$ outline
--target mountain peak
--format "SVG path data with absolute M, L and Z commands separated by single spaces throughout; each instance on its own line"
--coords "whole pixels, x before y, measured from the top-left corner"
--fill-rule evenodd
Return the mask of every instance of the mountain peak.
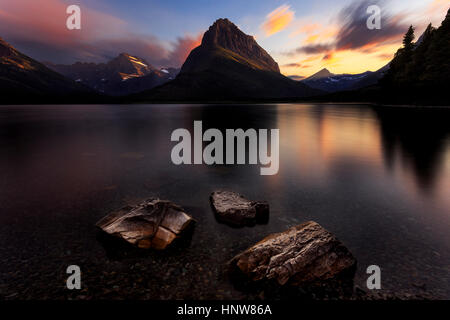
M 141 76 L 146 75 L 156 69 L 149 64 L 143 59 L 135 56 L 133 56 L 127 53 L 123 52 L 118 55 L 118 56 L 107 63 L 108 66 L 114 70 L 122 74 L 125 74 L 125 78 L 128 78 L 128 75 L 133 74 L 131 75 Z
M 236 25 L 226 18 L 222 18 L 215 21 L 204 34 L 201 46 L 206 49 L 212 49 L 218 47 L 231 51 L 238 54 L 242 57 L 253 62 L 262 69 L 279 73 L 280 72 L 278 64 L 273 59 L 265 50 L 258 45 L 253 36 L 248 35 L 241 31 Z
M 4 101 L 16 103 L 30 102 L 34 103 L 38 100 L 46 99 L 53 101 L 56 99 L 63 99 L 81 94 L 90 94 L 91 91 L 83 86 L 72 81 L 53 71 L 41 63 L 20 52 L 4 40 L 0 38 L 0 95 Z
M 213 23 L 205 33 L 202 40 L 202 46 L 219 46 L 223 47 L 227 49 L 236 49 L 236 46 L 239 44 L 238 41 L 247 41 L 254 40 L 252 36 L 247 35 L 241 31 L 238 27 L 229 20 L 225 18 L 220 18 Z
M 237 28 L 237 26 L 228 19 L 226 18 L 220 18 L 216 20 L 211 27 L 218 26 L 216 27 L 221 27 L 229 25 L 229 26 L 233 26 Z
M 236 25 L 229 20 L 225 18 L 220 18 L 215 21 L 209 28 L 205 33 L 202 40 L 202 45 L 217 44 L 220 40 L 224 40 L 219 37 L 225 33 L 236 33 L 240 35 L 245 35 Z
M 144 61 L 144 60 L 138 57 L 133 56 L 127 53 L 123 52 L 124 53 L 121 53 L 115 58 L 110 61 L 116 60 L 131 61 Z
M 319 71 L 306 79 L 307 80 L 315 80 L 328 77 L 335 75 L 334 74 L 330 72 L 327 68 L 324 68 Z

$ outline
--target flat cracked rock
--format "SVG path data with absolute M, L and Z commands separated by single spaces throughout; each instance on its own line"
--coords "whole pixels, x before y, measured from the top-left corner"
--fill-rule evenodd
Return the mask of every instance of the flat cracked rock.
M 257 223 L 256 222 L 267 220 L 269 213 L 269 206 L 267 202 L 263 201 L 251 201 L 239 194 L 231 191 L 216 191 L 211 194 L 210 199 L 212 207 L 219 221 L 227 223 L 236 226 L 240 226 Z
M 356 260 L 346 247 L 332 234 L 315 222 L 310 221 L 291 228 L 283 232 L 270 235 L 238 255 L 231 260 L 230 265 L 234 271 L 242 274 L 252 281 L 271 280 L 282 286 L 286 284 L 300 286 L 313 283 L 322 283 L 336 278 L 353 281 L 354 274 L 356 269 Z
M 122 239 L 135 246 L 146 249 L 151 248 L 161 250 L 166 248 L 177 238 L 182 236 L 184 230 L 195 221 L 191 216 L 184 212 L 183 208 L 167 200 L 153 199 L 149 199 L 133 207 L 128 206 L 113 212 L 103 218 L 96 223 L 96 226 L 108 234 Z

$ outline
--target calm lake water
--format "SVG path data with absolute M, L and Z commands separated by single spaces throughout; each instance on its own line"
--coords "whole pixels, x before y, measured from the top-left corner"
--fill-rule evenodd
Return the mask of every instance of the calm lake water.
M 450 300 L 450 109 L 372 107 L 363 105 L 281 104 L 276 105 L 214 105 L 0 106 L 0 299 L 115 298 L 141 299 L 200 298 L 244 298 L 249 296 L 233 287 L 223 274 L 224 264 L 236 254 L 272 232 L 278 232 L 305 221 L 314 220 L 336 235 L 358 259 L 357 284 L 364 288 L 367 266 L 377 264 L 382 269 L 382 291 L 425 293 Z M 94 223 L 113 209 L 155 195 L 182 205 L 198 221 L 188 247 L 165 252 L 149 252 L 144 255 L 113 254 L 98 238 Z M 203 128 L 280 128 L 280 169 L 276 176 L 260 176 L 259 165 L 176 166 L 171 163 L 171 132 L 178 127 L 192 130 L 194 120 L 203 120 Z M 216 189 L 231 189 L 255 200 L 267 200 L 270 205 L 270 218 L 267 224 L 235 229 L 216 221 L 209 204 L 209 194 Z M 80 265 L 82 272 L 82 292 L 65 290 L 66 269 L 69 264 Z

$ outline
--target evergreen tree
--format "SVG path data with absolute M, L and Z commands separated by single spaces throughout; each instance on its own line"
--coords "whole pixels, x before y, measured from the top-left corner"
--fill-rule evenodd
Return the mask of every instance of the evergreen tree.
M 419 43 L 413 43 L 414 37 L 414 28 L 410 26 L 403 39 L 403 47 L 398 50 L 390 64 L 390 68 L 385 75 L 380 81 L 384 94 L 388 100 L 397 101 L 404 103 L 412 103 L 443 104 L 448 105 L 448 85 L 450 82 L 450 9 L 445 19 L 439 28 L 434 28 L 430 23 L 425 30 Z
M 435 29 L 432 25 L 432 23 L 429 23 L 429 24 L 424 32 L 424 37 L 425 39 L 429 37 Z
M 412 50 L 413 46 L 413 41 L 415 37 L 414 32 L 415 28 L 411 25 L 405 35 L 403 39 L 403 44 L 406 52 Z

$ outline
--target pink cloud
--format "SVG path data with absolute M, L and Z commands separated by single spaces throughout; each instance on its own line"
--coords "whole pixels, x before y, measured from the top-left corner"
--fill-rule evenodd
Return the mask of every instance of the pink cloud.
M 43 1 L 29 0 L 0 0 L 0 36 L 23 52 L 40 61 L 51 61 L 57 63 L 71 63 L 77 61 L 102 62 L 117 55 L 122 52 L 127 52 L 145 59 L 150 63 L 156 66 L 181 66 L 190 50 L 198 43 L 198 38 L 187 37 L 179 38 L 170 51 L 161 40 L 151 35 L 140 35 L 125 21 L 113 15 L 91 9 L 85 6 L 81 6 L 81 30 L 68 30 L 66 26 L 68 15 L 66 11 L 68 4 L 60 0 L 47 0 Z
M 191 51 L 193 49 L 201 44 L 202 34 L 195 37 L 192 37 L 188 35 L 184 37 L 179 37 L 174 45 L 174 47 L 170 53 L 168 59 L 169 63 L 172 63 L 172 66 L 177 67 L 181 66 L 184 62 Z
M 84 7 L 82 7 L 82 30 L 68 30 L 66 27 L 66 20 L 68 16 L 65 11 L 68 5 L 60 0 L 47 0 L 43 1 L 27 0 L 2 0 L 0 4 L 0 24 L 2 32 L 2 36 L 7 36 L 17 38 L 23 41 L 38 40 L 43 43 L 48 43 L 54 45 L 64 46 L 83 41 L 91 41 L 100 35 L 104 35 L 122 30 L 126 26 L 126 22 L 116 17 Z

